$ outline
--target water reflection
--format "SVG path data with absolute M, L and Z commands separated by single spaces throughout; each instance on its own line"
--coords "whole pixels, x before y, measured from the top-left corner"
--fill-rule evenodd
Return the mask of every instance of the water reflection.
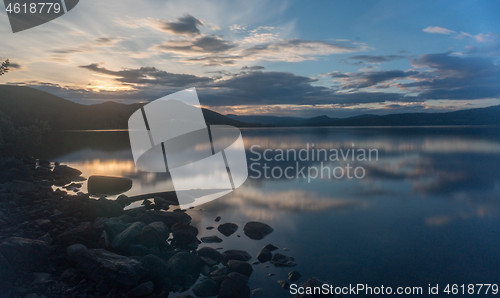
M 280 129 L 243 129 L 243 134 L 247 157 L 251 157 L 250 147 L 257 144 L 263 148 L 276 149 L 305 148 L 306 144 L 315 144 L 317 148 L 378 148 L 379 160 L 369 162 L 353 162 L 366 167 L 366 177 L 362 179 L 315 179 L 308 183 L 306 179 L 249 179 L 238 190 L 219 199 L 189 211 L 202 236 L 215 235 L 217 230 L 206 231 L 205 226 L 214 225 L 213 218 L 221 216 L 224 222 L 236 222 L 241 228 L 247 220 L 261 220 L 271 225 L 276 231 L 260 241 L 249 240 L 240 232 L 223 240 L 222 246 L 244 249 L 255 255 L 264 244 L 269 243 L 288 248 L 299 264 L 297 268 L 304 276 L 314 276 L 339 284 L 362 282 L 381 284 L 398 284 L 425 285 L 429 282 L 491 282 L 500 264 L 498 231 L 500 226 L 500 132 L 498 128 L 445 127 L 441 128 L 302 128 Z M 54 143 L 46 145 L 45 157 L 77 167 L 87 176 L 97 174 L 131 177 L 135 183 L 127 194 L 131 195 L 172 189 L 163 174 L 137 171 L 133 164 L 126 133 L 117 133 L 106 137 L 104 133 L 66 133 L 59 148 L 53 152 Z M 272 270 L 278 279 L 286 278 L 286 269 L 268 269 L 257 265 L 250 284 L 269 289 L 268 295 L 282 295 L 282 291 L 267 274 Z M 273 165 L 286 166 L 286 162 L 272 162 Z M 304 162 L 312 166 L 318 162 Z

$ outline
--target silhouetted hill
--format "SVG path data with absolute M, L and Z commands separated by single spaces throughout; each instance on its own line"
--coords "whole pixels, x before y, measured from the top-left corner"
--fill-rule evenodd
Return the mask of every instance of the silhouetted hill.
M 124 104 L 113 102 L 108 102 L 91 105 L 82 105 L 36 89 L 28 87 L 18 86 L 0 85 L 0 111 L 9 117 L 16 126 L 23 126 L 32 124 L 37 120 L 42 120 L 47 121 L 53 130 L 86 130 L 109 129 L 126 129 L 128 125 L 128 119 L 133 112 L 140 108 L 143 104 L 139 103 L 131 104 Z M 238 126 L 249 126 L 249 124 L 228 118 L 218 113 L 204 109 L 203 113 L 208 124 L 224 124 Z
M 384 115 L 383 116 L 366 114 L 347 118 L 332 118 L 325 116 L 321 116 L 310 118 L 276 117 L 271 116 L 245 116 L 227 115 L 235 120 L 244 119 L 248 119 L 257 120 L 261 117 L 268 124 L 275 126 L 425 126 L 448 125 L 500 125 L 500 105 L 488 107 L 441 113 L 408 113 Z
M 113 102 L 108 102 L 91 105 L 82 105 L 30 87 L 0 85 L 0 111 L 9 116 L 15 125 L 22 126 L 33 124 L 37 120 L 46 120 L 53 130 L 85 130 L 108 129 L 126 129 L 129 116 L 144 104 L 139 103 L 131 104 L 124 104 Z M 325 116 L 320 116 L 311 118 L 289 117 L 222 115 L 211 110 L 203 109 L 204 116 L 208 124 L 223 124 L 241 127 L 270 126 L 400 126 L 465 125 L 500 125 L 500 105 L 490 107 L 442 113 L 411 113 L 384 115 L 363 115 L 347 118 L 332 118 Z

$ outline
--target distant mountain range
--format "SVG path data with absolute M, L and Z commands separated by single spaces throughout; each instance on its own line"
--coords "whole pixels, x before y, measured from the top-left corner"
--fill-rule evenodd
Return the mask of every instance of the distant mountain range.
M 133 104 L 124 104 L 113 102 L 108 102 L 91 105 L 82 105 L 36 89 L 28 87 L 4 85 L 0 85 L 0 111 L 7 115 L 16 126 L 32 125 L 36 120 L 46 120 L 53 130 L 85 130 L 108 129 L 126 129 L 129 116 L 144 104 L 139 103 Z M 346 118 L 333 118 L 322 116 L 310 118 L 290 117 L 223 115 L 207 109 L 203 109 L 204 116 L 208 124 L 224 124 L 242 127 L 271 126 L 401 126 L 466 125 L 500 125 L 500 105 L 485 108 L 481 108 L 442 113 L 411 113 L 382 115 L 363 115 Z
M 20 86 L 0 85 L 0 111 L 7 115 L 16 126 L 23 126 L 32 124 L 37 120 L 43 120 L 47 121 L 53 130 L 92 130 L 115 129 L 127 129 L 128 125 L 128 120 L 131 114 L 141 107 L 144 103 L 124 104 L 113 102 L 106 102 L 98 104 L 88 105 L 79 104 L 33 88 Z M 204 116 L 208 124 L 226 124 L 241 127 L 249 126 L 251 125 L 230 118 L 210 110 L 203 109 Z

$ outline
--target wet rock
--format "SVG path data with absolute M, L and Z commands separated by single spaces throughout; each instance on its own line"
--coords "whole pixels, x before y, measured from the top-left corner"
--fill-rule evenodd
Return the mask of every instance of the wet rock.
M 81 243 L 89 247 L 96 247 L 98 240 L 99 235 L 92 227 L 90 222 L 83 222 L 78 225 L 74 227 L 68 229 L 62 233 L 55 237 L 55 242 L 64 246 L 66 246 L 75 243 Z
M 252 296 L 258 296 L 263 295 L 264 291 L 262 288 L 256 288 L 252 290 L 251 293 Z
M 301 278 L 301 274 L 298 271 L 294 270 L 292 271 L 290 271 L 288 275 L 288 279 L 293 282 L 296 281 Z
M 211 272 L 210 272 L 209 276 L 214 280 L 219 283 L 223 281 L 227 276 L 230 273 L 229 268 L 225 267 L 220 267 Z
M 200 257 L 206 257 L 211 259 L 217 262 L 221 262 L 223 259 L 223 255 L 213 248 L 209 247 L 205 247 L 198 249 L 198 251 L 197 252 Z
M 106 219 L 103 224 L 104 229 L 107 233 L 111 240 L 112 239 L 113 239 L 119 234 L 126 229 L 129 225 L 124 223 L 122 220 L 116 217 Z
M 140 236 L 140 242 L 144 245 L 148 247 L 152 247 L 160 245 L 165 242 L 169 235 L 169 231 L 166 225 L 162 222 L 158 221 L 159 222 L 154 222 L 147 225 L 143 227 L 142 232 Z
M 64 270 L 61 275 L 60 278 L 61 280 L 71 286 L 75 286 L 79 282 L 81 278 L 78 272 L 75 268 L 67 268 L 69 269 Z
M 144 256 L 141 260 L 146 270 L 146 277 L 154 282 L 158 288 L 162 287 L 165 281 L 165 279 L 169 273 L 167 262 L 160 258 L 154 255 L 151 254 Z
M 217 236 L 205 236 L 207 237 L 202 237 L 201 240 L 203 243 L 219 243 L 223 241 L 222 239 Z
M 68 256 L 71 260 L 76 260 L 76 258 L 86 253 L 88 249 L 85 245 L 77 243 L 78 244 L 73 244 L 67 247 L 66 252 Z
M 161 209 L 168 210 L 172 202 L 166 199 L 159 197 L 154 197 L 155 210 L 156 209 Z
M 46 284 L 52 281 L 52 276 L 50 273 L 44 272 L 36 272 L 34 273 L 33 274 L 33 279 L 32 284 L 37 285 L 41 285 Z
M 261 249 L 257 255 L 257 259 L 261 262 L 263 263 L 268 261 L 272 259 L 272 254 L 269 250 L 264 247 L 265 248 Z
M 220 215 L 219 217 L 218 215 L 214 220 L 215 222 L 219 222 L 221 219 Z
M 153 282 L 149 281 L 147 282 L 145 282 L 130 290 L 127 294 L 130 297 L 144 297 L 149 295 L 153 293 L 155 288 Z
M 87 184 L 89 194 L 98 195 L 114 195 L 126 192 L 132 187 L 132 180 L 128 178 L 121 177 L 103 176 L 98 176 L 94 175 L 89 177 Z
M 289 287 L 289 285 L 287 281 L 285 280 L 278 280 L 278 284 L 284 289 L 288 289 Z
M 11 273 L 12 275 L 13 270 L 6 258 L 0 253 L 0 284 L 3 282 L 12 278 Z
M 53 170 L 53 172 L 52 172 L 55 177 L 62 177 L 75 178 L 81 175 L 83 173 L 82 172 L 74 168 L 64 165 L 56 165 Z
M 296 264 L 293 257 L 289 257 L 278 253 L 276 253 L 271 260 L 271 263 L 276 266 L 279 267 L 291 267 L 296 266 Z
M 270 234 L 273 230 L 270 226 L 264 223 L 258 222 L 256 222 L 252 221 L 254 222 L 249 222 L 245 225 L 243 230 L 244 230 L 245 235 L 252 239 L 257 240 L 263 239 L 266 235 Z
M 125 250 L 127 246 L 133 243 L 136 243 L 140 236 L 141 236 L 142 230 L 144 228 L 145 224 L 141 222 L 137 222 L 132 224 L 115 237 L 112 242 L 112 246 L 113 248 Z
M 208 279 L 204 279 L 197 284 L 193 287 L 193 293 L 198 297 L 208 297 L 215 296 L 218 294 L 219 290 L 219 285 L 214 280 L 207 278 Z
M 77 254 L 73 259 L 77 264 L 76 268 L 80 271 L 86 274 L 87 278 L 92 281 L 113 287 L 113 286 L 130 287 L 136 286 L 146 273 L 142 263 L 136 259 L 123 256 L 113 253 L 103 249 L 89 249 L 81 254 Z
M 23 271 L 38 271 L 43 270 L 48 263 L 48 244 L 42 241 L 17 237 L 13 237 L 3 240 L 0 244 L 0 253 L 9 264 L 12 269 Z
M 251 257 L 249 253 L 245 251 L 239 250 L 227 250 L 222 253 L 223 259 L 224 264 L 227 264 L 228 261 L 231 260 L 247 261 L 251 259 Z
M 197 255 L 187 252 L 178 252 L 169 259 L 167 263 L 168 271 L 168 276 L 172 281 L 177 288 L 174 290 L 185 290 L 195 283 L 199 276 L 200 275 L 203 264 L 201 260 Z
M 279 248 L 271 244 L 268 244 L 263 248 L 269 250 L 271 252 L 278 249 Z
M 219 225 L 218 228 L 217 228 L 220 233 L 227 237 L 231 235 L 237 231 L 238 227 L 236 224 L 232 223 L 226 223 Z
M 213 226 L 209 226 L 205 228 L 207 229 L 205 230 L 211 230 L 215 228 Z
M 253 270 L 252 266 L 248 263 L 243 261 L 235 260 L 229 260 L 227 264 L 228 267 L 231 272 L 235 272 L 243 274 L 243 275 L 250 276 L 253 271 Z
M 190 247 L 198 244 L 199 240 L 197 239 L 198 229 L 195 227 L 185 224 L 174 224 L 172 227 L 172 232 L 173 238 L 172 242 L 175 246 L 183 248 Z
M 231 272 L 228 276 L 221 284 L 218 296 L 220 298 L 232 298 L 236 297 L 241 298 L 250 297 L 250 289 L 247 284 L 248 280 L 246 276 L 235 272 Z
M 191 217 L 187 214 L 183 212 L 168 212 L 153 210 L 149 210 L 145 213 L 148 215 L 155 221 L 162 221 L 167 227 L 171 229 L 173 225 L 177 223 L 180 224 L 189 224 L 191 221 Z

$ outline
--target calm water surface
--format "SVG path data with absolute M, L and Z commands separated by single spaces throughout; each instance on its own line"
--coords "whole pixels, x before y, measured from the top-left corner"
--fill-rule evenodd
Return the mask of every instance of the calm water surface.
M 252 145 L 259 145 L 261 149 L 301 149 L 312 143 L 318 148 L 376 148 L 380 154 L 378 160 L 356 164 L 366 169 L 365 179 L 312 179 L 309 184 L 307 179 L 249 179 L 236 191 L 217 200 L 188 211 L 200 232 L 200 237 L 218 234 L 224 241 L 215 247 L 243 249 L 255 256 L 262 246 L 269 243 L 288 250 L 281 253 L 295 257 L 298 271 L 305 277 L 314 277 L 338 285 L 365 283 L 375 286 L 426 286 L 430 283 L 498 283 L 500 279 L 500 130 L 496 128 L 450 127 L 424 128 L 277 128 L 243 129 L 243 135 L 248 158 L 257 157 L 249 150 Z M 128 195 L 170 190 L 164 176 L 141 172 L 135 169 L 126 132 L 67 132 L 49 137 L 40 149 L 45 157 L 80 169 L 85 177 L 98 174 L 131 177 L 135 183 Z M 255 265 L 250 282 L 251 288 L 263 287 L 267 296 L 286 296 L 286 292 L 277 285 L 276 280 L 285 279 L 290 268 L 266 268 L 266 264 Z M 242 232 L 243 225 L 250 220 L 264 221 L 276 230 L 261 241 L 250 240 Z M 239 231 L 228 238 L 214 230 L 208 231 L 204 227 L 217 225 L 213 220 L 217 216 L 222 216 L 222 222 L 234 222 L 240 226 Z M 274 166 L 286 167 L 286 162 L 277 162 Z M 274 273 L 275 277 L 268 277 L 267 273 Z

